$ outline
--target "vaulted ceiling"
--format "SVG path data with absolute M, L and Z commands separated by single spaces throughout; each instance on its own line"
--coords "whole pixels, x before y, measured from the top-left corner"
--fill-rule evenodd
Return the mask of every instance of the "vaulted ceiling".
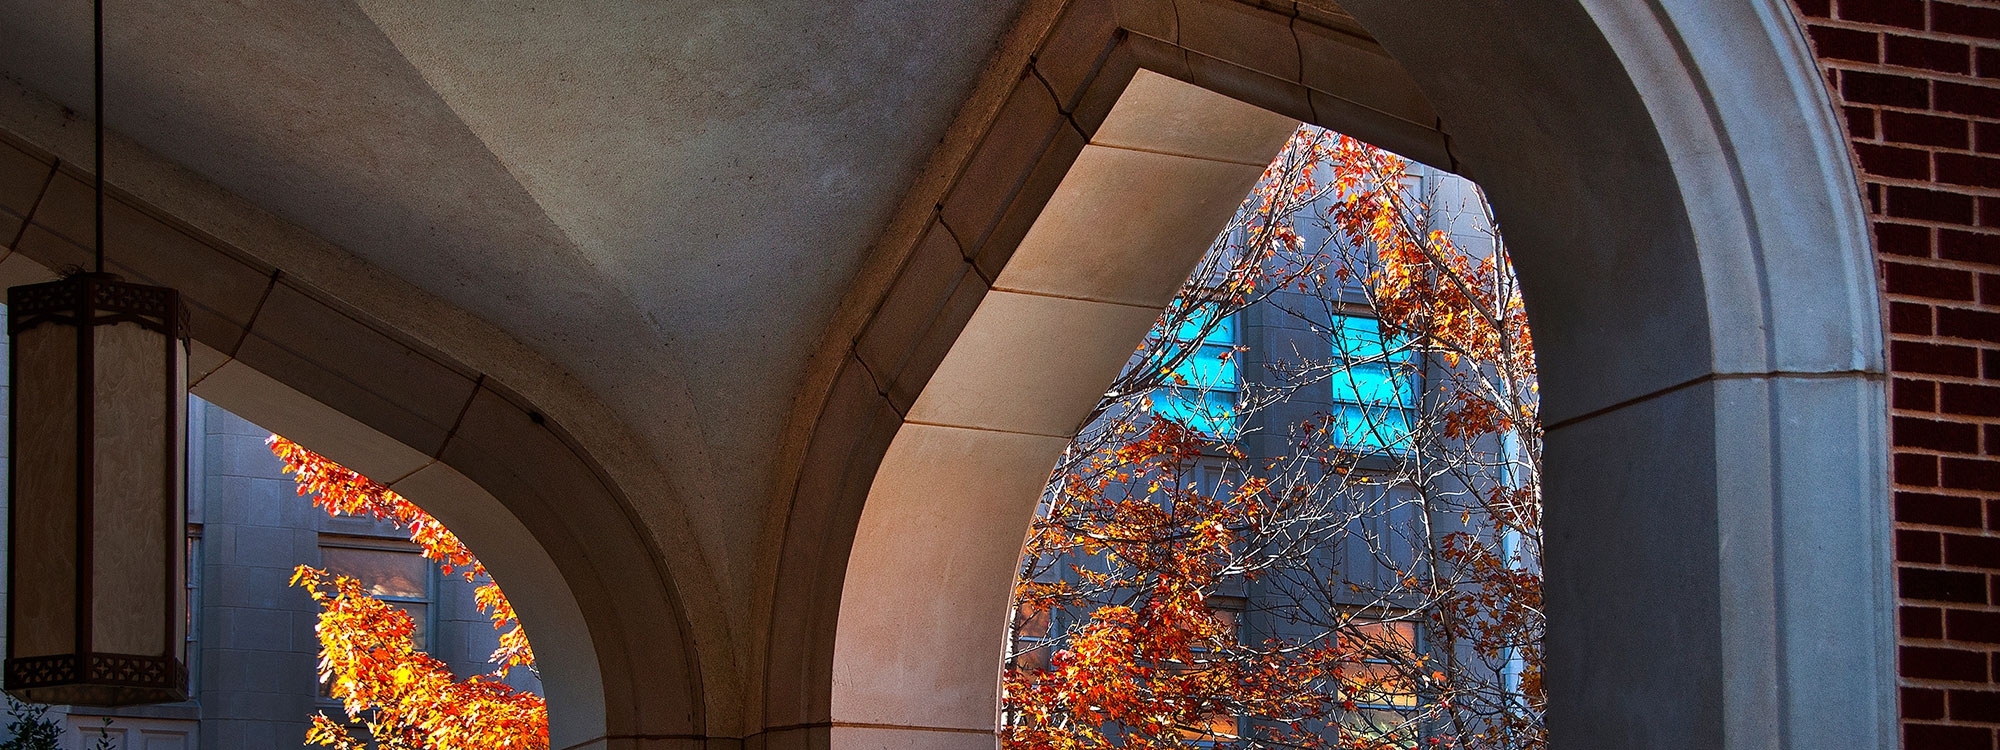
M 107 125 L 162 158 L 497 327 L 572 376 L 617 411 L 682 491 L 693 515 L 715 517 L 724 578 L 743 580 L 757 529 L 729 508 L 763 505 L 788 417 L 810 357 L 868 250 L 960 105 L 1015 11 L 1012 2 L 560 2 L 405 3 L 120 0 L 107 3 Z M 88 3 L 24 0 L 0 4 L 0 72 L 28 91 L 82 113 L 90 112 Z

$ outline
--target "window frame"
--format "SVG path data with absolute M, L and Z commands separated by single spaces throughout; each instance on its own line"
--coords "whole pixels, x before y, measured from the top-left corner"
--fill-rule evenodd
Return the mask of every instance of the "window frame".
M 1177 351 L 1189 351 L 1178 366 L 1164 374 L 1166 380 L 1146 396 L 1145 409 L 1154 415 L 1172 419 L 1203 435 L 1219 439 L 1232 440 L 1239 436 L 1242 429 L 1240 409 L 1243 393 L 1244 370 L 1241 355 L 1245 349 L 1242 327 L 1246 308 L 1216 317 L 1217 324 L 1208 337 L 1194 339 L 1181 337 L 1185 323 L 1162 332 L 1163 344 Z M 1226 351 L 1229 357 L 1215 356 L 1219 363 L 1215 371 L 1228 373 L 1226 388 L 1210 383 L 1199 383 L 1187 377 L 1195 372 L 1199 358 L 1210 355 L 1211 350 Z M 1224 394 L 1228 403 L 1226 414 L 1220 415 L 1209 413 L 1216 404 L 1209 397 Z M 1228 341 L 1215 343 L 1211 338 L 1218 331 L 1228 331 Z M 1190 319 L 1206 313 L 1190 310 Z M 1185 385 L 1176 380 L 1189 380 Z
M 1349 610 L 1341 628 L 1361 628 L 1371 626 L 1387 626 L 1408 625 L 1408 647 L 1411 654 L 1420 654 L 1427 650 L 1424 625 L 1421 620 L 1410 617 L 1411 612 L 1397 612 L 1385 617 L 1371 617 Z M 1424 691 L 1420 685 L 1413 683 L 1410 687 L 1411 705 L 1399 706 L 1391 702 L 1364 702 L 1349 695 L 1343 684 L 1339 693 L 1344 700 L 1351 700 L 1355 706 L 1354 710 L 1343 712 L 1348 716 L 1364 718 L 1368 713 L 1389 713 L 1401 716 L 1409 716 L 1422 711 L 1426 700 Z M 1422 724 L 1410 727 L 1412 733 L 1408 738 L 1408 747 L 1421 747 L 1428 733 Z M 1359 665 L 1388 665 L 1394 663 L 1386 659 L 1361 658 Z M 1351 725 L 1341 721 L 1341 726 L 1352 729 Z M 1383 741 L 1393 741 L 1392 737 L 1378 738 Z
M 1358 441 L 1350 439 L 1344 429 L 1338 432 L 1341 448 L 1353 451 L 1364 451 L 1368 454 L 1400 458 L 1412 455 L 1427 386 L 1428 354 L 1419 348 L 1403 347 L 1401 353 L 1406 361 L 1397 362 L 1387 337 L 1382 331 L 1381 318 L 1372 307 L 1364 304 L 1343 304 L 1327 322 L 1329 357 L 1340 365 L 1329 376 L 1326 390 L 1332 421 L 1343 427 L 1348 421 L 1339 417 L 1349 408 L 1361 411 L 1371 431 L 1380 431 L 1380 421 L 1369 416 L 1375 413 L 1400 412 L 1406 429 L 1382 443 L 1371 439 Z M 1408 368 L 1407 381 L 1408 405 L 1395 405 L 1342 398 L 1340 392 L 1344 384 L 1355 391 L 1358 399 L 1361 386 L 1350 375 L 1356 367 L 1348 360 L 1353 356 L 1339 347 L 1345 339 L 1338 333 L 1347 327 L 1341 322 L 1346 319 L 1372 321 L 1382 355 L 1381 361 L 1366 366 L 1384 368 L 1390 377 L 1395 377 L 1392 368 Z
M 185 610 L 183 663 L 188 671 L 188 694 L 191 701 L 200 697 L 200 660 L 202 653 L 201 635 L 202 627 L 202 578 L 204 547 L 204 528 L 202 523 L 186 523 L 184 534 L 185 549 L 183 591 Z
M 426 594 L 423 598 L 370 594 L 368 595 L 393 606 L 400 604 L 423 604 L 423 621 L 413 623 L 425 637 L 417 651 L 436 657 L 434 638 L 436 632 L 441 573 L 437 565 L 423 554 L 421 548 L 412 543 L 394 539 L 336 534 L 321 532 L 318 536 L 316 549 L 320 554 L 317 566 L 323 570 L 338 575 L 328 568 L 324 551 L 329 548 L 404 553 L 417 556 L 425 571 L 423 582 Z M 321 706 L 339 704 L 330 694 L 330 685 L 315 672 L 315 699 Z M 396 607 L 408 614 L 407 609 Z

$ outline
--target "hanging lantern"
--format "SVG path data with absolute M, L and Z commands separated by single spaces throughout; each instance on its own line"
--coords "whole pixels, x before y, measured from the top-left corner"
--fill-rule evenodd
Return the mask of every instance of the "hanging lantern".
M 8 615 L 5 691 L 36 703 L 110 706 L 186 700 L 184 576 L 187 346 L 185 314 L 176 290 L 126 283 L 106 273 L 77 273 L 57 281 L 11 288 L 8 297 L 11 340 Z

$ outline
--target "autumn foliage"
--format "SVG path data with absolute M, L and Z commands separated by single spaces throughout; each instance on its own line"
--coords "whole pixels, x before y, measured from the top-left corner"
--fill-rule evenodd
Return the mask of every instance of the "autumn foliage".
M 1429 191 L 1400 157 L 1310 126 L 1290 141 L 1135 355 L 1053 474 L 1023 557 L 1003 686 L 1003 743 L 1018 750 L 1087 750 L 1095 748 L 1542 748 L 1539 401 L 1527 319 L 1497 233 L 1481 238 L 1454 231 L 1494 226 L 1475 190 L 1455 196 Z M 1218 387 L 1211 375 L 1248 349 L 1202 345 L 1252 306 L 1296 332 L 1288 350 L 1239 371 L 1241 383 Z
M 298 484 L 298 492 L 327 513 L 387 520 L 408 531 L 411 541 L 446 573 L 477 583 L 476 602 L 500 633 L 500 646 L 490 656 L 493 672 L 459 680 L 445 664 L 414 647 L 414 623 L 408 614 L 368 594 L 357 580 L 307 566 L 298 567 L 291 582 L 308 590 L 321 611 L 316 631 L 321 647 L 320 675 L 343 706 L 346 722 L 315 714 L 307 741 L 341 750 L 542 750 L 548 747 L 547 708 L 540 695 L 514 689 L 501 680 L 512 667 L 534 668 L 533 652 L 506 597 L 467 548 L 438 521 L 395 492 L 275 434 L 266 442 Z
M 1048 555 L 1054 550 L 1117 562 L 1117 566 L 1077 566 L 1073 580 L 1023 580 L 1017 592 L 1017 633 L 1056 610 L 1103 599 L 1102 593 L 1125 590 L 1133 594 L 1097 605 L 1055 649 L 1038 659 L 1017 657 L 1004 676 L 1009 716 L 1005 739 L 1010 747 L 1047 748 L 1178 747 L 1184 739 L 1215 739 L 1215 718 L 1246 715 L 1301 721 L 1326 714 L 1330 697 L 1303 687 L 1339 676 L 1341 652 L 1335 643 L 1292 643 L 1247 650 L 1236 645 L 1236 624 L 1208 607 L 1208 596 L 1229 566 L 1241 529 L 1256 522 L 1263 486 L 1249 482 L 1226 498 L 1204 494 L 1183 481 L 1201 455 L 1201 437 L 1171 420 L 1151 420 L 1144 431 L 1103 458 L 1103 471 L 1070 474 L 1029 542 L 1030 555 Z M 1146 492 L 1118 491 L 1141 484 Z

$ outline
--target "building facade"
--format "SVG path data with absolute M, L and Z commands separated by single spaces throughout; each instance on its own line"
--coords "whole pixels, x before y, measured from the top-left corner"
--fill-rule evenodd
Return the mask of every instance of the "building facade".
M 1261 502 L 1300 507 L 1254 517 L 1261 528 L 1234 529 L 1238 570 L 1215 580 L 1207 605 L 1239 645 L 1318 643 L 1337 635 L 1357 655 L 1344 667 L 1363 684 L 1335 727 L 1311 722 L 1306 729 L 1326 741 L 1341 731 L 1412 749 L 1452 728 L 1444 718 L 1422 715 L 1439 691 L 1414 677 L 1419 654 L 1446 664 L 1444 641 L 1426 631 L 1437 602 L 1400 583 L 1406 576 L 1461 575 L 1426 542 L 1471 533 L 1518 571 L 1540 571 L 1540 527 L 1495 536 L 1498 519 L 1482 501 L 1492 490 L 1528 478 L 1539 511 L 1538 456 L 1520 456 L 1518 435 L 1507 428 L 1459 439 L 1443 434 L 1459 387 L 1471 380 L 1502 388 L 1494 363 L 1465 360 L 1392 329 L 1378 317 L 1369 275 L 1383 266 L 1372 248 L 1356 247 L 1330 223 L 1337 197 L 1330 193 L 1290 215 L 1298 249 L 1271 255 L 1252 302 L 1219 319 L 1199 299 L 1226 274 L 1227 256 L 1243 252 L 1260 207 L 1254 196 L 1215 244 L 1174 307 L 1156 323 L 1152 337 L 1127 366 L 1120 388 L 1137 368 L 1170 370 L 1159 388 L 1108 398 L 1101 415 L 1065 453 L 1039 513 L 1047 515 L 1075 480 L 1117 499 L 1142 493 L 1170 515 L 1182 489 L 1220 499 L 1252 477 L 1268 481 Z M 1177 574 L 1113 561 L 1114 548 L 1082 546 L 1060 554 L 1023 558 L 1022 575 L 1097 593 L 1063 598 L 1053 610 L 1016 600 L 1009 667 L 1041 671 L 1099 605 L 1141 606 L 1153 577 Z M 1495 261 L 1491 292 L 1500 305 L 1518 297 L 1489 208 L 1470 179 L 1413 163 L 1401 180 L 1418 236 L 1440 231 L 1471 262 Z M 1523 664 L 1517 656 L 1483 660 L 1463 638 L 1449 663 L 1469 666 L 1453 700 L 1512 704 L 1537 728 L 1541 717 L 1519 690 Z M 1206 455 L 1186 467 L 1166 468 L 1094 457 L 1141 440 L 1152 417 L 1167 418 L 1200 434 Z M 1203 745 L 1264 736 L 1250 717 L 1216 715 L 1206 726 L 1175 730 Z M 1131 534 L 1164 533 L 1157 555 L 1179 555 L 1176 537 L 1212 517 L 1195 516 L 1154 529 L 1135 517 Z M 1088 501 L 1050 533 L 1074 533 L 1118 512 Z M 1106 439 L 1120 421 L 1141 429 L 1127 437 Z M 1333 182 L 1330 163 L 1314 168 L 1321 186 Z M 1106 473 L 1130 472 L 1131 480 L 1100 478 Z M 1251 520 L 1218 513 L 1225 525 Z M 1522 383 L 1519 392 L 1533 401 L 1533 385 Z M 1288 559 L 1255 561 L 1268 552 Z M 1526 431 L 1538 446 L 1539 427 Z

